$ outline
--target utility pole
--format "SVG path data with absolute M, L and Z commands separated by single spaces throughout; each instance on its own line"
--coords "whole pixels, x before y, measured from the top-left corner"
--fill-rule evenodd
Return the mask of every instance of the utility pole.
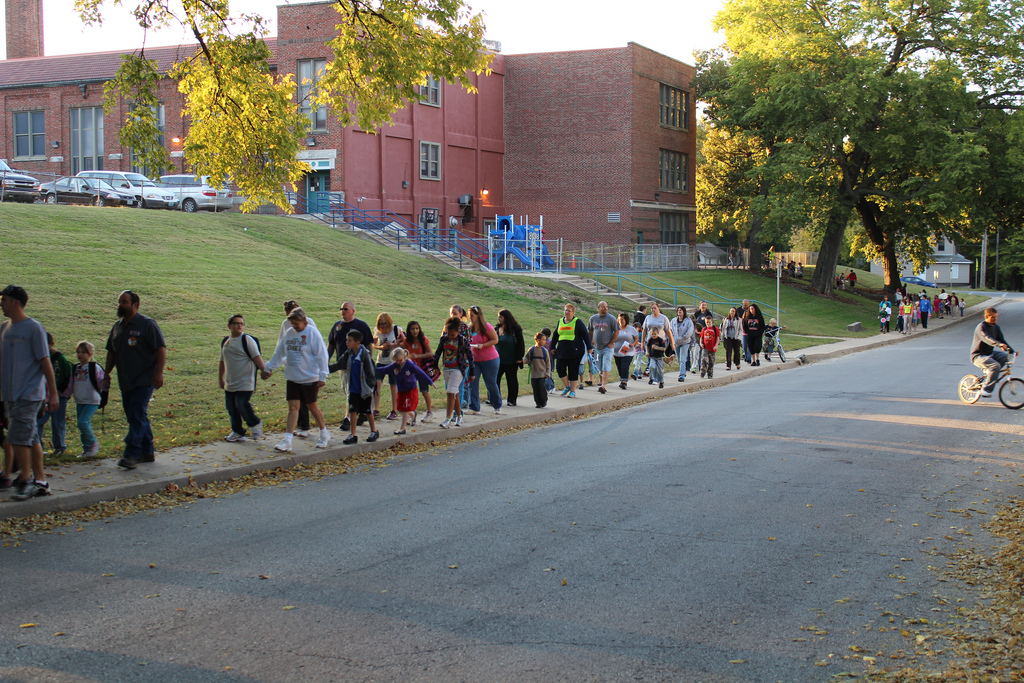
M 983 236 L 982 241 L 979 272 L 979 279 L 978 288 L 980 289 L 985 287 L 987 283 L 987 259 L 988 237 L 987 230 Z

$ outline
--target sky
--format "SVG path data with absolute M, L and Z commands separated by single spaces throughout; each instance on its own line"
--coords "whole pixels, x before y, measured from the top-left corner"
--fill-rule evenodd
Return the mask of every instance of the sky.
M 634 42 L 688 64 L 694 64 L 693 51 L 717 47 L 724 39 L 711 30 L 713 17 L 721 6 L 721 0 L 702 2 L 635 0 L 631 2 L 612 2 L 604 0 L 466 0 L 475 12 L 483 12 L 488 39 L 499 41 L 505 54 L 621 47 Z M 121 8 L 105 7 L 107 19 L 102 28 L 84 28 L 74 11 L 74 0 L 44 0 L 44 47 L 47 56 L 136 49 L 143 44 L 143 31 L 131 23 L 130 10 L 137 2 L 126 0 Z M 255 12 L 271 19 L 271 32 L 276 35 L 276 6 L 283 0 L 233 0 L 232 12 Z M 178 27 L 145 36 L 145 44 L 152 47 L 194 42 Z M 6 58 L 6 43 L 0 49 Z M 0 26 L 5 18 L 0 13 Z

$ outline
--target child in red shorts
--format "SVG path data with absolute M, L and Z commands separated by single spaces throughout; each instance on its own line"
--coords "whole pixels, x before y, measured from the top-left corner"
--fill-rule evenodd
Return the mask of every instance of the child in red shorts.
M 406 426 L 414 426 L 416 421 L 416 411 L 419 399 L 418 383 L 423 381 L 433 386 L 433 381 L 416 363 L 408 362 L 409 352 L 405 349 L 400 347 L 392 350 L 390 357 L 393 363 L 376 370 L 379 380 L 388 375 L 394 376 L 397 390 L 396 410 L 401 414 L 401 427 L 393 432 L 397 435 L 406 435 Z

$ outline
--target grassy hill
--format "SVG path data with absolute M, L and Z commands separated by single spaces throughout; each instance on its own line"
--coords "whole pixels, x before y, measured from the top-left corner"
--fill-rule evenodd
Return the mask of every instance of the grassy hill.
M 283 318 L 283 301 L 296 299 L 324 332 L 339 318 L 342 301 L 355 301 L 358 316 L 372 325 L 378 313 L 386 311 L 404 328 L 412 318 L 419 321 L 433 344 L 452 303 L 481 306 L 492 325 L 500 308 L 510 309 L 530 336 L 543 326 L 554 326 L 565 300 L 577 301 L 588 317 L 596 304 L 583 292 L 539 278 L 497 277 L 460 272 L 423 257 L 406 255 L 315 222 L 272 216 L 221 215 L 67 206 L 0 204 L 0 232 L 4 247 L 2 282 L 23 285 L 29 292 L 28 314 L 41 321 L 57 340 L 57 347 L 72 359 L 75 344 L 84 338 L 98 346 L 97 360 L 103 363 L 105 341 L 115 317 L 117 295 L 128 288 L 141 295 L 141 312 L 158 320 L 169 344 L 165 387 L 156 393 L 150 412 L 159 447 L 205 442 L 225 436 L 228 424 L 217 379 L 220 340 L 227 334 L 227 317 L 238 312 L 246 317 L 248 332 L 260 338 L 267 359 L 272 353 Z M 269 383 L 260 382 L 254 402 L 269 431 L 284 427 L 283 377 L 279 372 Z M 126 429 L 119 404 L 93 420 L 105 455 L 113 454 Z M 339 382 L 328 382 L 321 402 L 330 423 L 340 422 L 344 408 Z M 78 448 L 77 429 L 68 428 L 69 451 Z M 614 309 L 632 310 L 628 301 L 610 301 Z
M 27 310 L 55 336 L 58 348 L 72 358 L 75 344 L 84 338 L 98 346 L 97 361 L 104 362 L 103 346 L 115 317 L 117 295 L 128 288 L 141 296 L 141 312 L 158 320 L 169 344 L 165 387 L 156 393 L 150 412 L 159 448 L 205 442 L 223 437 L 228 428 L 222 393 L 216 383 L 220 339 L 227 334 L 227 317 L 238 312 L 246 317 L 248 332 L 260 338 L 266 358 L 272 353 L 283 317 L 282 302 L 295 298 L 325 333 L 339 316 L 341 302 L 355 301 L 358 316 L 372 324 L 378 313 L 386 311 L 404 328 L 409 320 L 418 320 L 434 343 L 451 304 L 479 305 L 493 324 L 501 307 L 511 309 L 530 338 L 541 327 L 554 325 L 566 300 L 576 302 L 584 319 L 595 311 L 595 296 L 542 278 L 460 272 L 423 257 L 400 253 L 354 235 L 316 223 L 286 217 L 174 212 L 0 203 L 0 231 L 4 252 L 0 283 L 23 285 L 31 295 Z M 845 324 L 860 319 L 873 331 L 875 300 L 855 296 L 832 300 L 784 287 L 782 303 L 788 333 L 846 336 Z M 774 301 L 775 281 L 738 270 L 661 274 L 662 279 L 701 286 L 728 296 Z M 279 372 L 270 383 L 260 382 L 254 402 L 269 431 L 282 430 L 285 411 L 283 379 Z M 126 428 L 115 388 L 113 406 L 94 420 L 104 456 L 116 453 Z M 344 408 L 339 381 L 326 386 L 321 404 L 330 424 L 340 422 Z M 624 299 L 611 299 L 612 313 L 635 309 Z M 78 452 L 78 436 L 72 422 L 68 430 L 69 451 Z M 525 372 L 521 374 L 521 393 L 530 393 Z M 794 349 L 813 342 L 790 337 Z M 390 409 L 387 391 L 381 409 Z

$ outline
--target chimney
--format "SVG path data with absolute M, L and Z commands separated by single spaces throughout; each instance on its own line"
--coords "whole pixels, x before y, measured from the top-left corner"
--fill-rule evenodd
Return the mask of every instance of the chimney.
M 44 56 L 43 32 L 43 0 L 6 0 L 6 41 L 7 59 L 28 58 L 40 57 Z

